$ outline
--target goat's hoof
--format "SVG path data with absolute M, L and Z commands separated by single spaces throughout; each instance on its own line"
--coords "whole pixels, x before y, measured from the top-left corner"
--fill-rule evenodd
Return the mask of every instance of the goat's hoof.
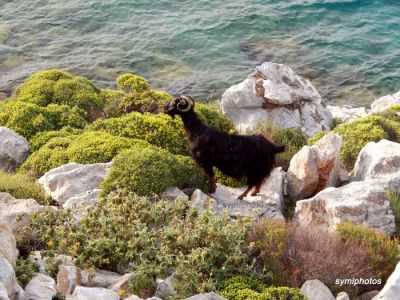
M 257 196 L 258 194 L 258 192 L 255 192 L 251 193 L 251 196 Z
M 243 200 L 244 196 L 240 196 L 236 199 Z

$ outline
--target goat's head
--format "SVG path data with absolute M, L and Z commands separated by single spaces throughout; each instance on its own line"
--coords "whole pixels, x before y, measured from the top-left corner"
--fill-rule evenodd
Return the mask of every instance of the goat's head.
M 193 111 L 194 107 L 194 99 L 189 96 L 180 96 L 164 106 L 163 112 L 173 117 L 176 115 L 181 115 L 186 114 Z

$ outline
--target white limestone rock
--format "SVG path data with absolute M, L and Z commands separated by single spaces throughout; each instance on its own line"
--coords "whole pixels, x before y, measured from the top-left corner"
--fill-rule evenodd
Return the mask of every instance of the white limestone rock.
M 16 240 L 14 234 L 13 234 L 11 229 L 8 224 L 8 222 L 0 217 L 0 256 L 4 257 L 11 265 L 15 265 L 18 255 L 18 251 L 16 248 Z
M 13 131 L 5 127 L 0 127 L 0 170 L 7 172 L 14 172 L 27 158 L 29 154 L 30 145 L 26 139 Z
M 396 105 L 400 105 L 400 91 L 398 91 L 398 92 L 391 95 L 387 95 L 380 98 L 374 101 L 371 105 L 372 112 L 380 112 L 385 110 L 392 106 Z
M 395 218 L 387 196 L 387 191 L 391 190 L 395 192 L 400 192 L 400 177 L 395 177 L 390 179 L 376 179 L 363 181 L 353 182 L 338 188 L 327 188 L 310 199 L 297 201 L 295 211 L 295 216 L 300 225 L 318 227 L 334 230 L 338 224 L 344 221 L 350 221 L 362 224 L 366 226 L 380 230 L 390 236 L 396 232 Z
M 183 191 L 176 187 L 168 187 L 164 193 L 162 194 L 162 198 L 168 200 L 174 200 L 179 197 L 180 198 L 182 198 L 186 200 L 189 200 L 189 197 Z
M 82 277 L 82 286 L 89 287 L 100 287 L 107 288 L 115 282 L 119 280 L 121 276 L 120 274 L 113 272 L 103 270 L 95 269 L 94 271 L 90 271 L 85 269 L 81 271 Z
M 332 293 L 326 285 L 319 280 L 315 279 L 313 280 L 307 280 L 302 286 L 300 290 L 300 293 L 305 296 L 306 296 L 308 300 L 335 300 L 335 298 Z
M 327 108 L 330 112 L 334 118 L 338 119 L 344 122 L 350 122 L 362 117 L 366 116 L 370 114 L 370 111 L 365 107 L 340 106 L 329 106 L 328 104 Z
M 255 129 L 259 123 L 271 123 L 283 128 L 297 128 L 302 130 L 306 135 L 311 136 L 322 130 L 329 130 L 332 122 L 332 116 L 320 95 L 310 81 L 299 76 L 290 68 L 282 64 L 278 64 L 270 62 L 266 62 L 256 68 L 255 72 L 242 82 L 229 88 L 222 96 L 221 103 L 221 108 L 224 114 L 230 118 L 240 132 L 247 132 Z
M 396 267 L 393 273 L 391 274 L 382 290 L 371 300 L 398 300 L 400 295 L 400 262 L 399 262 Z
M 75 289 L 73 294 L 66 297 L 66 300 L 119 300 L 120 298 L 118 294 L 108 289 L 96 287 L 87 287 L 77 286 Z
M 185 299 L 186 300 L 227 300 L 227 299 L 213 292 L 205 294 L 198 294 Z
M 72 294 L 77 285 L 81 285 L 81 269 L 75 266 L 61 265 L 59 269 L 59 271 L 57 275 L 57 291 L 63 295 L 67 295 Z
M 303 199 L 311 196 L 317 192 L 322 190 L 327 187 L 336 186 L 339 178 L 340 170 L 340 154 L 342 141 L 342 137 L 333 133 L 329 133 L 311 146 L 305 146 L 296 154 L 292 158 L 289 166 L 287 179 L 288 183 L 288 194 L 290 198 L 294 200 Z
M 51 300 L 55 297 L 57 293 L 55 280 L 48 276 L 43 274 L 39 273 L 29 281 L 25 289 L 26 294 L 29 300 Z
M 400 176 L 400 144 L 386 140 L 382 140 L 377 143 L 373 142 L 368 143 L 360 152 L 357 158 L 354 169 L 352 172 L 352 181 L 362 181 L 362 180 L 391 178 L 395 176 Z
M 96 203 L 100 191 L 99 187 L 106 177 L 111 167 L 111 163 L 100 163 L 84 165 L 85 164 L 70 163 L 54 169 L 48 172 L 39 179 L 39 182 L 43 187 L 47 195 L 51 196 L 56 201 L 65 208 L 68 208 L 80 202 L 86 205 L 92 205 Z

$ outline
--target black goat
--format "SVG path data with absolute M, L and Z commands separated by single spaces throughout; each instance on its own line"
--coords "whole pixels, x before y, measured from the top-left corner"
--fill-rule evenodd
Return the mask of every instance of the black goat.
M 260 188 L 265 179 L 269 176 L 275 164 L 275 155 L 286 150 L 284 146 L 275 146 L 263 136 L 259 135 L 244 136 L 233 134 L 222 133 L 217 130 L 202 123 L 198 118 L 194 110 L 194 102 L 192 98 L 187 96 L 182 96 L 173 100 L 164 106 L 164 113 L 169 114 L 172 118 L 176 115 L 180 115 L 184 124 L 184 127 L 189 139 L 189 144 L 193 158 L 199 166 L 201 166 L 210 179 L 210 192 L 214 193 L 216 189 L 216 181 L 214 175 L 213 167 L 217 167 L 222 173 L 238 179 L 246 176 L 248 187 L 238 198 L 243 199 L 254 186 L 255 188 L 254 192 L 250 195 L 254 196 L 260 192 Z

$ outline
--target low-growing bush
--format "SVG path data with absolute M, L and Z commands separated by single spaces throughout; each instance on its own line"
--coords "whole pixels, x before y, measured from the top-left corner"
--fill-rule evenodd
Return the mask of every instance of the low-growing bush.
M 374 267 L 376 278 L 381 278 L 382 280 L 386 280 L 394 270 L 396 265 L 399 260 L 398 258 L 399 252 L 398 247 L 399 241 L 396 239 L 393 240 L 376 230 L 368 228 L 362 225 L 349 222 L 345 222 L 338 225 L 336 232 L 342 240 L 358 244 L 368 251 L 370 264 Z
M 400 194 L 392 191 L 389 191 L 387 194 L 391 207 L 395 217 L 396 225 L 398 229 L 398 233 L 400 229 Z
M 400 117 L 394 112 L 390 110 L 382 113 L 361 118 L 352 122 L 342 124 L 331 131 L 341 136 L 343 140 L 341 151 L 341 159 L 344 164 L 349 170 L 352 169 L 359 153 L 366 144 L 370 142 L 377 142 L 383 139 L 392 140 L 390 141 L 400 142 Z M 321 131 L 307 141 L 309 145 L 313 144 L 329 132 L 327 131 Z
M 41 71 L 29 77 L 27 81 L 20 86 L 16 91 L 16 98 L 21 101 L 33 103 L 43 107 L 47 106 L 50 104 L 67 105 L 70 107 L 77 107 L 86 111 L 89 112 L 93 109 L 102 108 L 105 103 L 104 99 L 101 97 L 100 92 L 88 79 L 79 76 L 75 77 L 69 73 L 59 70 L 51 70 Z
M 50 200 L 45 194 L 40 184 L 29 176 L 22 174 L 13 174 L 5 173 L 0 171 L 0 192 L 5 192 L 11 194 L 14 198 L 19 199 L 35 199 L 38 203 L 43 204 L 49 204 Z
M 229 300 L 284 300 L 288 299 L 293 300 L 306 300 L 306 297 L 301 294 L 300 293 L 299 289 L 295 288 L 281 287 L 266 287 L 261 281 L 243 276 L 237 276 L 232 278 L 225 281 L 222 285 L 223 288 L 220 290 L 219 294 Z
M 17 281 L 19 285 L 23 288 L 27 285 L 30 280 L 39 272 L 39 266 L 28 257 L 29 258 L 25 258 L 21 257 L 16 261 L 16 264 L 14 269 Z
M 201 120 L 208 125 L 215 128 L 220 131 L 228 133 L 231 132 L 233 133 L 235 131 L 232 122 L 225 117 L 218 109 L 216 109 L 213 103 L 207 104 L 209 103 L 198 103 L 198 101 L 195 105 L 195 111 L 198 115 Z
M 40 245 L 49 253 L 66 254 L 76 258 L 76 263 L 79 267 L 108 269 L 122 273 L 132 272 L 135 278 L 130 287 L 130 291 L 139 295 L 144 291 L 154 291 L 156 278 L 164 278 L 175 270 L 174 278 L 177 282 L 178 295 L 182 300 L 185 296 L 199 292 L 215 290 L 218 283 L 232 276 L 246 270 L 245 258 L 241 250 L 247 228 L 245 220 L 232 221 L 227 215 L 215 215 L 209 211 L 200 212 L 196 210 L 188 209 L 187 201 L 179 198 L 174 200 L 161 200 L 157 198 L 141 197 L 131 194 L 110 194 L 106 198 L 100 199 L 96 206 L 89 208 L 78 225 L 69 210 L 49 211 L 33 216 L 30 225 L 17 235 L 22 239 L 26 236 L 36 240 L 36 245 Z
M 176 186 L 182 189 L 187 188 L 199 188 L 203 190 L 207 190 L 207 180 L 202 170 L 198 168 L 190 157 L 174 155 L 163 149 L 155 147 L 147 147 L 140 149 L 135 149 L 124 151 L 115 158 L 111 169 L 109 175 L 101 185 L 102 191 L 102 195 L 106 195 L 112 191 L 120 190 L 121 189 L 136 193 L 140 195 L 147 195 L 153 192 L 159 194 L 165 191 L 167 187 Z
M 281 153 L 276 156 L 277 166 L 281 167 L 285 170 L 289 168 L 291 158 L 307 143 L 301 131 L 297 129 L 289 128 L 286 129 L 280 128 L 275 125 L 267 123 L 261 123 L 256 127 L 256 132 L 264 136 L 273 143 L 278 146 L 283 145 L 286 147 L 285 152 Z
M 136 112 L 134 112 L 121 117 L 99 120 L 88 126 L 87 130 L 92 131 L 104 131 L 116 136 L 137 139 L 143 139 L 151 144 L 167 150 L 172 153 L 175 154 L 189 155 L 190 151 L 189 152 L 188 140 L 181 121 L 179 118 L 173 119 L 169 115 L 160 114 L 156 115 L 152 114 L 143 114 Z
M 18 101 L 7 101 L 0 109 L 0 126 L 8 127 L 29 140 L 32 137 L 39 132 L 54 130 L 58 130 L 66 126 L 77 128 L 82 128 L 87 124 L 81 110 L 76 108 L 71 108 L 65 105 L 50 105 L 46 107 L 41 107 L 32 103 L 26 103 Z
M 142 140 L 129 139 L 111 135 L 105 132 L 85 132 L 79 136 L 73 134 L 63 137 L 56 137 L 51 139 L 38 150 L 30 155 L 20 168 L 22 171 L 30 173 L 35 176 L 39 176 L 54 168 L 70 162 L 83 163 L 81 164 L 101 163 L 110 162 L 120 151 L 136 147 L 145 147 L 149 144 Z
M 40 132 L 33 136 L 30 140 L 30 152 L 32 153 L 38 150 L 48 142 L 52 139 L 58 137 L 69 137 L 69 136 L 82 134 L 83 130 L 71 127 L 65 127 L 60 130 L 54 131 L 50 131 Z

